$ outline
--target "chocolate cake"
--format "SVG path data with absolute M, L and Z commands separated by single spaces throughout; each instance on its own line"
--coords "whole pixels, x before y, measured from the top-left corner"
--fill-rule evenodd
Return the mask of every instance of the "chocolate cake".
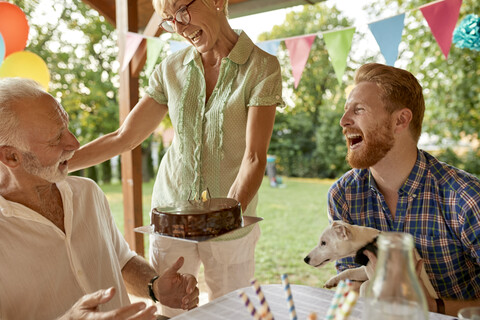
M 213 198 L 205 201 L 197 201 L 193 200 L 187 201 L 180 201 L 170 206 L 154 208 L 151 213 L 151 222 L 155 232 L 170 236 L 183 238 L 205 236 L 217 236 L 242 226 L 241 204 L 233 198 Z

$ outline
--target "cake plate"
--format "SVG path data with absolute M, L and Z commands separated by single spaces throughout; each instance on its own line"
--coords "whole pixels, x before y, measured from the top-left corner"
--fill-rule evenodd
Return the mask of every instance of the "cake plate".
M 171 236 L 155 232 L 152 225 L 138 227 L 134 228 L 135 232 L 147 234 L 182 241 L 192 242 L 196 243 L 215 239 L 216 240 L 222 240 L 223 237 L 227 238 L 229 234 L 241 229 L 246 228 L 264 219 L 260 217 L 250 216 L 243 216 L 242 219 L 243 219 L 242 226 L 217 236 L 200 236 L 186 237 L 184 238 Z

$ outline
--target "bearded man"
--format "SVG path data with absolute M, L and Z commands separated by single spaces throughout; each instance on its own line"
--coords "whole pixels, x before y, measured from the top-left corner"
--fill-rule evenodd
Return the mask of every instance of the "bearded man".
M 416 248 L 421 256 L 428 275 L 440 299 L 434 299 L 425 292 L 430 311 L 456 315 L 460 308 L 480 304 L 480 180 L 466 172 L 439 161 L 428 153 L 416 147 L 421 133 L 425 105 L 421 87 L 416 78 L 408 71 L 372 62 L 359 68 L 355 76 L 355 86 L 349 95 L 340 121 L 348 148 L 347 160 L 353 169 L 344 174 L 328 191 L 329 220 L 342 220 L 351 224 L 371 227 L 383 231 L 407 232 L 413 235 Z M 337 270 L 341 271 L 346 268 L 357 267 L 351 257 L 337 261 Z M 368 253 L 371 260 L 375 257 Z
M 182 258 L 160 276 L 145 260 L 130 249 L 115 224 L 105 196 L 99 187 L 91 180 L 79 177 L 67 177 L 68 161 L 80 144 L 68 128 L 68 115 L 57 101 L 32 80 L 15 78 L 0 79 L 0 319 L 135 319 L 155 319 L 156 307 L 141 302 L 130 304 L 127 292 L 143 297 L 157 299 L 175 308 L 191 309 L 198 303 L 198 290 L 194 276 L 177 273 L 183 262 Z

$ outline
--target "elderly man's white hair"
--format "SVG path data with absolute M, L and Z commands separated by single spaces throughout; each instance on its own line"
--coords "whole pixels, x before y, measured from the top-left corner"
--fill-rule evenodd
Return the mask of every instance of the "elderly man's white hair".
M 19 121 L 14 110 L 15 104 L 24 99 L 29 99 L 41 97 L 43 95 L 47 94 L 43 87 L 34 80 L 22 78 L 2 78 L 0 81 L 0 146 L 10 146 L 25 150 L 27 149 L 26 143 L 19 131 Z

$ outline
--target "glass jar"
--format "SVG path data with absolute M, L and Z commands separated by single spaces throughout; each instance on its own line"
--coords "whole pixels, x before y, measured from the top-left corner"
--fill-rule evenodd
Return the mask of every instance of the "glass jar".
M 385 320 L 428 320 L 428 309 L 426 299 L 421 287 L 417 276 L 415 270 L 413 254 L 413 238 L 411 234 L 394 232 L 382 232 L 377 239 L 378 253 L 374 276 L 368 283 L 365 295 L 365 306 L 363 316 L 364 320 L 380 319 Z

